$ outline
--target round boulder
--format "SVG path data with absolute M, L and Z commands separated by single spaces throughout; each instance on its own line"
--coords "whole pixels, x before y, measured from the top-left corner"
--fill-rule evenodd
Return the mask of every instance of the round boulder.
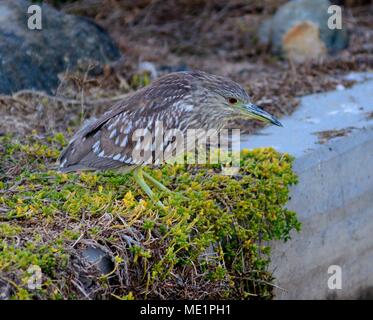
M 296 62 L 304 62 L 304 61 L 325 56 L 328 52 L 333 53 L 344 48 L 348 45 L 348 39 L 347 32 L 342 19 L 342 29 L 333 29 L 328 26 L 328 21 L 332 14 L 327 12 L 331 4 L 328 0 L 293 0 L 285 4 L 279 8 L 273 17 L 263 22 L 259 30 L 259 38 L 261 43 L 270 44 L 273 54 L 281 54 Z
M 41 9 L 41 30 L 28 28 L 28 20 L 34 13 L 28 14 L 28 8 L 33 4 L 25 0 L 1 0 L 0 5 L 0 93 L 8 94 L 23 89 L 30 89 L 41 90 L 52 93 L 59 83 L 58 74 L 77 67 L 94 63 L 98 65 L 110 63 L 120 58 L 120 51 L 105 31 L 91 20 L 63 13 L 46 4 L 38 4 Z

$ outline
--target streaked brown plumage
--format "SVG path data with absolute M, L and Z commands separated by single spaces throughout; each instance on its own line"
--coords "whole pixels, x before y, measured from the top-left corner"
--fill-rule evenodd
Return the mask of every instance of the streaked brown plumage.
M 98 119 L 87 122 L 75 135 L 60 157 L 60 170 L 64 172 L 80 170 L 101 170 L 124 167 L 129 169 L 141 165 L 132 159 L 132 152 L 135 146 L 131 138 L 135 129 L 146 128 L 153 132 L 156 121 L 163 122 L 164 130 L 176 128 L 184 132 L 188 129 L 221 129 L 228 119 L 243 117 L 255 118 L 280 125 L 274 117 L 252 104 L 246 91 L 238 84 L 228 79 L 198 71 L 191 72 L 181 72 L 169 74 L 158 79 L 148 86 L 135 92 L 113 106 Z

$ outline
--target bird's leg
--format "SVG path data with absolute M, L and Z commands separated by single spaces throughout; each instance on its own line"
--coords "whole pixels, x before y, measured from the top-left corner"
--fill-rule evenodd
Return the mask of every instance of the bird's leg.
M 134 170 L 133 174 L 136 181 L 146 194 L 153 200 L 155 199 L 154 193 L 145 181 L 144 178 L 144 174 L 146 174 L 142 171 L 142 167 L 138 167 Z M 158 201 L 157 204 L 162 208 L 164 208 L 164 205 L 161 203 L 163 202 Z
M 177 194 L 184 200 L 189 199 L 178 192 L 173 191 L 168 188 L 165 186 L 160 182 L 154 178 L 149 174 L 144 171 L 143 173 L 144 177 L 148 179 L 150 181 L 157 187 L 162 191 L 167 192 L 165 193 L 171 194 L 171 195 L 176 193 Z
M 167 193 L 171 194 L 174 193 L 160 182 L 154 178 L 149 174 L 144 171 L 143 174 L 144 177 L 146 178 L 158 188 L 162 191 L 166 192 Z

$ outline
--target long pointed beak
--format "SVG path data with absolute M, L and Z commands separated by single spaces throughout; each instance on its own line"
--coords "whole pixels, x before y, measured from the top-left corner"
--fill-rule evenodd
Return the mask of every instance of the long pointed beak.
M 259 107 L 251 103 L 250 103 L 243 105 L 244 110 L 246 111 L 251 118 L 257 119 L 265 122 L 269 122 L 275 125 L 279 126 L 283 126 L 276 118 L 269 113 L 265 111 Z

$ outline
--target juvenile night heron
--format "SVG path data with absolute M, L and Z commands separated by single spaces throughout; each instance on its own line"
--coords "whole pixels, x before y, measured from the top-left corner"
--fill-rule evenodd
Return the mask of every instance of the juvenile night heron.
M 226 78 L 199 71 L 172 73 L 164 76 L 155 81 L 150 85 L 135 92 L 113 106 L 98 119 L 87 122 L 74 136 L 67 147 L 60 155 L 60 171 L 65 172 L 87 170 L 124 169 L 125 172 L 132 171 L 137 182 L 150 198 L 154 198 L 153 192 L 144 180 L 145 177 L 154 185 L 164 191 L 169 191 L 166 187 L 141 169 L 145 162 L 134 158 L 134 150 L 139 147 L 140 140 L 134 140 L 133 135 L 137 129 L 147 129 L 153 133 L 157 122 L 162 122 L 165 130 L 170 129 L 177 129 L 184 133 L 189 129 L 221 129 L 230 120 L 234 118 L 244 118 L 255 119 L 281 126 L 280 122 L 270 114 L 251 103 L 248 94 L 240 85 Z M 161 148 L 167 148 L 166 142 Z

